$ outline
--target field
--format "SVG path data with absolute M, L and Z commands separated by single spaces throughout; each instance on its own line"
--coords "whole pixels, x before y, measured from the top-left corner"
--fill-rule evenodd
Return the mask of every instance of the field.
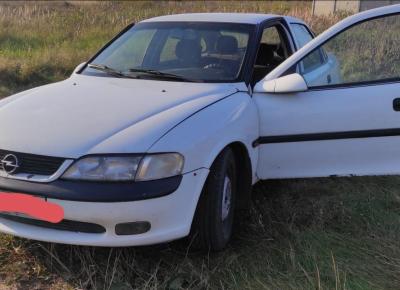
M 156 246 L 116 249 L 68 246 L 43 243 L 0 235 L 0 289 L 214 289 L 400 289 L 400 176 L 389 177 L 362 177 L 260 182 L 254 187 L 251 209 L 237 217 L 236 233 L 232 242 L 226 251 L 219 253 L 201 253 L 191 250 L 186 240 Z M 206 11 L 257 12 L 293 15 L 305 19 L 318 34 L 345 16 L 315 17 L 311 16 L 311 2 L 279 1 L 224 1 L 216 2 L 190 1 L 114 2 L 20 2 L 2 1 L 0 5 L 0 98 L 31 87 L 65 79 L 76 65 L 86 60 L 109 39 L 129 23 L 153 16 L 163 14 Z

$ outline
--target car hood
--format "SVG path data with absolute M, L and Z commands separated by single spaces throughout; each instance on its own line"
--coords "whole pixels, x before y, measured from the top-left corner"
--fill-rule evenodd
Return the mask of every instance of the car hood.
M 0 101 L 0 149 L 43 155 L 70 158 L 77 158 L 87 154 L 110 153 L 144 153 L 160 138 L 180 122 L 205 107 L 237 91 L 239 84 L 214 84 L 126 79 L 75 75 L 65 81 L 37 88 L 12 96 Z

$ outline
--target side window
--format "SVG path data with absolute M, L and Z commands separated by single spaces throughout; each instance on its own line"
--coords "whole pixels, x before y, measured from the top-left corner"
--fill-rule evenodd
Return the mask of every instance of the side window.
M 306 74 L 323 65 L 326 63 L 326 59 L 325 54 L 322 49 L 318 49 L 311 53 L 308 57 L 303 60 L 301 69 L 299 70 L 303 73 Z
M 302 24 L 291 24 L 292 30 L 295 37 L 295 40 L 298 46 L 298 50 L 314 38 L 313 37 L 313 36 L 306 27 Z
M 286 59 L 289 55 L 288 46 L 286 42 L 286 38 L 284 29 L 279 25 L 275 25 L 264 29 L 259 46 L 254 67 L 253 74 L 253 84 L 259 81 Z
M 270 27 L 264 30 L 262 36 L 261 43 L 264 43 L 277 45 L 281 43 L 281 41 L 277 27 L 273 26 L 274 27 Z
M 357 24 L 338 34 L 329 40 L 319 48 L 304 58 L 299 64 L 303 69 L 302 74 L 307 83 L 310 88 L 329 85 L 342 85 L 356 83 L 379 82 L 400 80 L 400 33 L 400 15 L 396 14 L 368 20 Z M 322 49 L 327 54 L 327 64 L 316 65 L 316 53 Z
M 307 73 L 320 66 L 324 64 L 326 60 L 325 54 L 322 49 L 319 49 L 310 54 L 308 58 L 304 59 L 304 60 L 299 70 L 303 73 Z M 295 40 L 299 49 L 301 48 L 314 38 L 310 32 L 304 25 L 300 24 L 292 24 L 291 26 L 294 34 Z
M 281 27 L 279 26 L 273 26 L 265 29 L 264 29 L 261 40 L 261 44 L 265 46 L 267 46 L 273 50 L 275 57 L 286 58 L 288 57 L 287 45 L 286 44 L 283 36 L 282 35 L 283 32 Z

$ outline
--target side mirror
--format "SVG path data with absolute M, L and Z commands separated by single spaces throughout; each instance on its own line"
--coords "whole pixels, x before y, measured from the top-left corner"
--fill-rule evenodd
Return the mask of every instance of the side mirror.
M 87 62 L 82 62 L 84 63 L 79 64 L 74 70 L 72 74 L 72 75 L 76 73 L 83 68 L 86 63 Z
M 259 93 L 291 93 L 307 91 L 308 89 L 307 85 L 303 77 L 299 73 L 296 73 L 288 75 L 275 79 L 266 81 L 262 80 L 256 84 L 254 88 L 254 92 Z

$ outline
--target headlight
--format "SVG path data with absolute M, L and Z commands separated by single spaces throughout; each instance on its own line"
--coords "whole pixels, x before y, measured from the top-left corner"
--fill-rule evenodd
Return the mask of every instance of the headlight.
M 177 153 L 166 153 L 164 154 L 159 154 L 140 156 L 93 156 L 84 158 L 77 161 L 65 172 L 62 178 L 72 180 L 105 181 L 131 181 L 135 180 L 140 181 L 151 180 L 165 178 L 181 174 L 183 167 L 183 156 Z
M 136 175 L 136 180 L 140 181 L 149 180 L 153 180 L 158 179 L 175 176 L 181 174 L 182 172 L 184 161 L 183 156 L 177 153 L 169 153 L 165 154 L 146 155 L 142 160 L 140 164 L 139 169 Z

